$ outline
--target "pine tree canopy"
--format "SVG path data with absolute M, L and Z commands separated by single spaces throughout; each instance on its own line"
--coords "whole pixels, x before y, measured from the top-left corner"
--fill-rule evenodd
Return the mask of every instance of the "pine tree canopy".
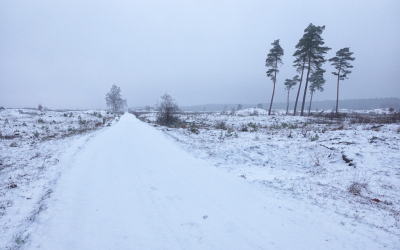
M 312 92 L 316 92 L 314 91 L 318 90 L 321 92 L 324 90 L 322 86 L 326 81 L 323 76 L 323 74 L 327 71 L 321 68 L 317 68 L 317 69 L 313 71 L 311 75 L 309 80 L 311 84 L 310 83 L 309 90 Z
M 274 41 L 271 45 L 273 45 L 273 47 L 268 54 L 265 62 L 265 66 L 269 68 L 266 73 L 267 73 L 267 76 L 271 78 L 271 80 L 275 82 L 275 73 L 279 73 L 278 66 L 283 64 L 282 59 L 283 54 L 284 56 L 284 52 L 282 48 L 279 43 L 279 39 Z
M 337 72 L 332 72 L 332 74 L 338 76 L 340 81 L 341 80 L 348 79 L 347 75 L 353 72 L 347 69 L 352 68 L 354 67 L 350 64 L 350 61 L 354 61 L 356 59 L 355 58 L 350 56 L 354 53 L 349 51 L 349 47 L 346 47 L 336 52 L 336 56 L 330 59 L 329 60 L 334 67 L 339 71 Z
M 286 79 L 284 83 L 285 87 L 286 90 L 288 91 L 297 84 L 297 82 L 301 81 L 300 80 L 298 75 L 297 75 L 291 79 Z
M 325 62 L 324 55 L 332 48 L 321 46 L 325 44 L 325 43 L 321 35 L 325 28 L 325 26 L 316 26 L 311 23 L 304 31 L 304 35 L 303 36 L 295 47 L 297 49 L 293 55 L 295 58 L 294 65 L 299 71 L 299 67 L 305 62 L 309 60 L 312 66 L 316 68 L 320 67 L 321 64 Z

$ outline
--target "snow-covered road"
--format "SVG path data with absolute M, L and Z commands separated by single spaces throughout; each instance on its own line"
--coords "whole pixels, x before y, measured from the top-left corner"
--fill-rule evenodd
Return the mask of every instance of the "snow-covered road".
M 125 114 L 118 123 L 107 129 L 91 140 L 69 161 L 69 167 L 60 178 L 48 203 L 48 209 L 43 211 L 29 230 L 31 242 L 26 245 L 30 249 L 207 249 L 393 249 L 399 246 L 387 233 L 363 225 L 298 200 L 280 196 L 275 190 L 267 190 L 242 178 L 227 173 L 191 156 L 159 131 L 136 119 L 133 115 Z

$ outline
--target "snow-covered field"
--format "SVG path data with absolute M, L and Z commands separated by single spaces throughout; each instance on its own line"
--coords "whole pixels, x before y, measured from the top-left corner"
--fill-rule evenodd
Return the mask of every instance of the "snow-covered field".
M 168 128 L 155 125 L 155 113 L 140 114 L 140 119 L 149 123 L 161 130 L 178 142 L 183 148 L 199 158 L 208 160 L 217 167 L 266 189 L 275 189 L 279 192 L 351 219 L 356 223 L 365 224 L 374 229 L 388 232 L 395 237 L 400 237 L 400 152 L 399 148 L 400 136 L 400 124 L 360 124 L 348 122 L 316 124 L 314 118 L 286 116 L 283 110 L 270 117 L 263 109 L 249 109 L 239 111 L 235 115 L 218 113 L 204 114 L 180 114 L 181 119 L 187 124 L 178 128 Z
M 0 249 L 242 249 L 398 249 L 400 245 L 400 208 L 399 123 L 390 125 L 342 123 L 319 123 L 304 117 L 285 116 L 281 111 L 269 117 L 264 110 L 241 110 L 234 115 L 226 114 L 186 113 L 179 115 L 185 123 L 179 128 L 160 127 L 154 124 L 155 113 L 141 114 L 142 123 L 129 114 L 115 119 L 104 111 L 41 112 L 29 110 L 8 110 L 0 111 L 1 140 L 0 151 Z
M 0 249 L 10 249 L 13 244 L 17 247 L 29 240 L 29 235 L 24 234 L 26 227 L 35 220 L 38 215 L 47 208 L 46 200 L 53 192 L 52 188 L 62 169 L 59 162 L 68 148 L 72 146 L 72 152 L 76 151 L 92 136 L 94 132 L 112 122 L 113 118 L 104 111 L 75 111 L 61 112 L 51 111 L 41 112 L 36 110 L 20 109 L 7 109 L 0 111 L 0 229 Z M 103 117 L 106 121 L 103 126 Z

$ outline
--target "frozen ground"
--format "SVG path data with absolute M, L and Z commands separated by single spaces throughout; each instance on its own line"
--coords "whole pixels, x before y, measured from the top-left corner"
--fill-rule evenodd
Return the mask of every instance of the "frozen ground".
M 69 148 L 71 154 L 75 153 L 88 140 L 96 134 L 90 133 L 103 127 L 103 118 L 106 119 L 106 127 L 112 118 L 104 112 L 94 111 L 80 111 L 60 112 L 50 111 L 42 112 L 35 110 L 19 109 L 9 109 L 0 111 L 0 234 L 0 249 L 10 249 L 6 246 L 20 245 L 27 241 L 25 230 L 47 206 L 47 199 L 52 194 L 54 182 L 63 170 L 60 164 L 61 157 L 67 158 L 72 155 L 65 156 L 65 151 Z
M 399 219 L 388 211 L 398 209 L 398 147 L 397 126 L 383 126 L 374 131 L 375 138 L 364 138 L 369 143 L 362 148 L 363 158 L 359 159 L 356 150 L 343 148 L 363 138 L 355 137 L 354 141 L 322 138 L 332 133 L 346 133 L 348 129 L 335 130 L 331 127 L 319 128 L 319 138 L 313 141 L 318 125 L 302 128 L 294 128 L 302 124 L 300 118 L 240 115 L 236 116 L 210 115 L 191 115 L 186 117 L 189 127 L 176 129 L 158 127 L 160 131 L 126 113 L 110 127 L 89 133 L 69 132 L 65 124 L 53 139 L 45 140 L 23 135 L 17 147 L 8 147 L 16 138 L 2 140 L 2 156 L 7 167 L 0 171 L 3 195 L 0 201 L 6 201 L 1 219 L 0 249 L 299 249 L 399 249 L 400 242 L 395 221 Z M 78 124 L 93 118 L 92 125 L 101 121 L 95 116 L 82 111 L 75 121 L 59 112 L 60 125 L 65 123 Z M 391 186 L 383 189 L 376 173 L 370 178 L 370 169 L 378 168 L 383 161 L 391 175 L 382 181 Z M 14 124 L 23 123 L 24 115 L 8 110 L 0 116 L 15 116 Z M 357 195 L 349 194 L 348 187 L 355 180 L 359 180 L 361 187 Z M 321 153 L 319 166 L 307 157 L 313 153 Z M 359 169 L 370 160 L 375 162 L 375 168 L 370 166 L 358 174 L 354 169 Z M 3 137 L 13 131 L 8 119 L 7 127 L 2 127 Z M 382 153 L 378 149 L 392 140 L 391 148 Z M 367 203 L 379 193 L 383 195 L 374 203 Z M 385 225 L 381 215 L 388 210 Z M 336 175 L 332 174 L 330 168 L 341 170 Z M 19 150 L 24 155 L 12 154 L 12 150 Z M 42 120 L 49 123 L 57 115 Z M 36 118 L 29 118 L 31 122 L 32 131 Z M 30 154 L 34 157 L 40 148 L 41 155 L 31 159 Z M 353 216 L 353 209 L 360 213 L 359 217 Z M 376 218 L 375 224 L 367 222 L 371 218 Z M 333 193 L 331 186 L 342 190 Z M 361 128 L 359 133 L 372 133 Z M 244 132 L 243 122 L 249 132 Z M 343 156 L 351 162 L 344 163 Z M 38 176 L 27 181 L 28 176 Z M 50 134 L 56 132 L 49 127 Z M 287 125 L 291 130 L 281 128 Z M 172 139 L 162 133 L 167 132 Z M 49 137 L 43 132 L 43 138 Z
M 350 219 L 355 223 L 360 223 L 392 234 L 394 238 L 400 238 L 400 152 L 399 148 L 400 134 L 400 124 L 381 125 L 377 124 L 359 124 L 346 121 L 339 123 L 325 121 L 327 124 L 317 124 L 314 118 L 286 116 L 279 110 L 275 116 L 267 116 L 266 110 L 256 109 L 239 110 L 235 115 L 218 113 L 210 114 L 182 114 L 181 119 L 187 124 L 179 128 L 157 127 L 175 140 L 187 151 L 199 158 L 207 160 L 214 165 L 267 190 L 274 189 L 283 194 L 290 195 L 297 200 L 301 200 Z M 155 113 L 140 115 L 141 119 L 150 123 L 155 122 Z

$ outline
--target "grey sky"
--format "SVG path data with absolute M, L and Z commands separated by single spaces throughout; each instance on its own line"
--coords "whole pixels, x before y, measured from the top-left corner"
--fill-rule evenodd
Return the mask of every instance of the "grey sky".
M 292 65 L 294 48 L 309 23 L 327 26 L 322 36 L 331 49 L 326 58 L 334 57 L 335 51 L 348 46 L 355 56 L 353 73 L 341 84 L 340 99 L 394 97 L 400 97 L 400 0 L 365 1 L 341 0 L 329 1 L 241 1 L 231 0 L 175 1 L 129 0 L 111 1 L 92 0 L 44 1 L 0 1 L 0 106 L 11 107 L 35 107 L 40 103 L 50 108 L 105 108 L 105 95 L 114 83 L 121 88 L 123 97 L 127 99 L 129 106 L 153 105 L 165 91 L 172 95 L 180 105 L 191 105 L 211 103 L 250 103 L 269 102 L 272 94 L 272 81 L 266 77 L 265 59 L 275 39 L 279 39 L 285 53 L 281 70 L 277 78 L 276 102 L 286 100 L 283 81 L 294 76 L 296 72 Z M 334 70 L 328 63 L 323 66 L 327 71 L 326 76 L 325 91 L 314 95 L 313 100 L 336 99 L 336 79 L 330 72 Z

